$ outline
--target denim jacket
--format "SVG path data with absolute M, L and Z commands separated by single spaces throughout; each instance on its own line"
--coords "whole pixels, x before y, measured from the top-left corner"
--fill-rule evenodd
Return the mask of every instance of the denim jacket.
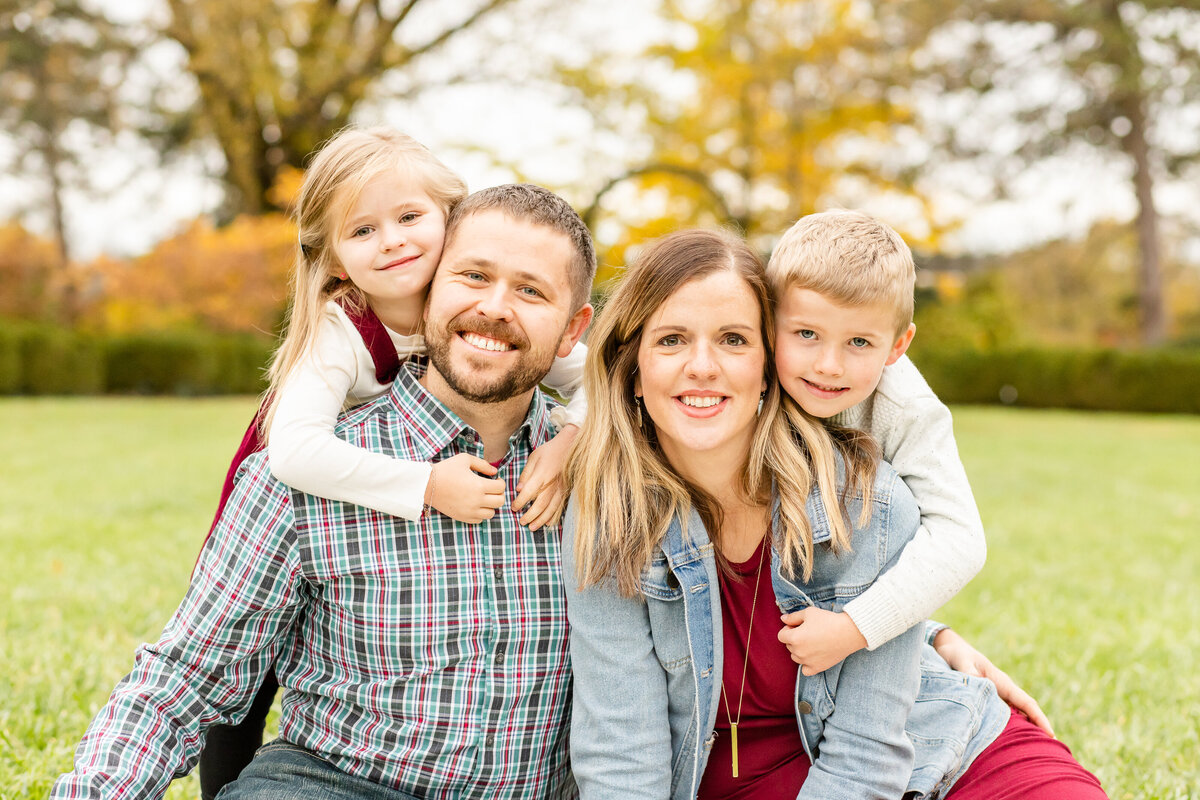
M 570 739 L 573 770 L 583 799 L 631 798 L 694 799 L 714 740 L 722 674 L 721 609 L 714 549 L 696 512 L 691 512 L 686 532 L 675 518 L 641 579 L 641 598 L 624 598 L 610 584 L 579 588 L 574 556 L 576 515 L 569 509 L 564 532 L 563 559 L 575 685 Z M 1005 726 L 1009 713 L 990 682 L 953 672 L 924 641 L 920 625 L 871 651 L 860 651 L 815 677 L 798 674 L 793 701 L 801 739 L 813 765 L 798 797 L 837 800 L 941 796 Z M 852 550 L 835 556 L 827 545 L 830 535 L 827 512 L 815 491 L 806 503 L 815 541 L 813 577 L 805 583 L 783 572 L 777 547 L 772 545 L 771 574 L 777 606 L 784 614 L 812 605 L 836 611 L 862 592 L 894 562 L 919 525 L 919 510 L 909 490 L 889 466 L 881 463 L 875 486 L 872 519 L 852 536 Z M 848 501 L 849 519 L 856 520 L 861 501 Z

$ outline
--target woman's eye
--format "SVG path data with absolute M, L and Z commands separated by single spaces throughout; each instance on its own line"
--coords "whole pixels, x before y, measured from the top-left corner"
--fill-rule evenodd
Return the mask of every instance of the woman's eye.
M 855 337 L 850 340 L 851 346 L 855 348 L 864 348 L 870 346 L 870 341 L 862 337 Z
M 739 346 L 747 344 L 748 340 L 740 334 L 730 333 L 725 336 L 723 340 L 724 344 L 732 346 Z
M 667 335 L 661 338 L 658 342 L 659 345 L 667 347 L 674 347 L 679 345 L 683 339 L 678 335 L 673 334 L 671 335 Z

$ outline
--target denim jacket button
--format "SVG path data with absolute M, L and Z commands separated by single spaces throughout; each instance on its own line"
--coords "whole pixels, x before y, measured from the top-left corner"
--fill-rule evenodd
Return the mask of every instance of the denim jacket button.
M 813 709 L 811 704 L 807 701 L 801 700 L 797 705 L 797 709 L 800 714 L 808 714 L 812 713 Z

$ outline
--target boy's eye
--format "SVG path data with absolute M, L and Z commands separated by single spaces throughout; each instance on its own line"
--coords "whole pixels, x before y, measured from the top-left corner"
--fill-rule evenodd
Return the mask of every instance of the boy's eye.
M 862 337 L 855 337 L 850 340 L 851 347 L 860 348 L 864 348 L 870 346 L 870 341 Z
M 814 330 L 808 329 L 802 329 L 796 332 L 798 336 L 803 339 L 815 339 L 817 335 Z

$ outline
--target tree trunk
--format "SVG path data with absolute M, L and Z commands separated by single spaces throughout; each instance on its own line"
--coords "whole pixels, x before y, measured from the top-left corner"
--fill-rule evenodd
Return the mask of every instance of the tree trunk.
M 1146 136 L 1146 120 L 1141 98 L 1134 98 L 1125 105 L 1126 114 L 1131 123 L 1131 130 L 1124 140 L 1125 150 L 1134 160 L 1134 182 L 1138 206 L 1136 225 L 1140 255 L 1138 278 L 1141 340 L 1144 346 L 1158 345 L 1165 341 L 1167 332 L 1167 317 L 1163 294 L 1159 233 L 1159 219 L 1153 197 L 1153 180 Z

